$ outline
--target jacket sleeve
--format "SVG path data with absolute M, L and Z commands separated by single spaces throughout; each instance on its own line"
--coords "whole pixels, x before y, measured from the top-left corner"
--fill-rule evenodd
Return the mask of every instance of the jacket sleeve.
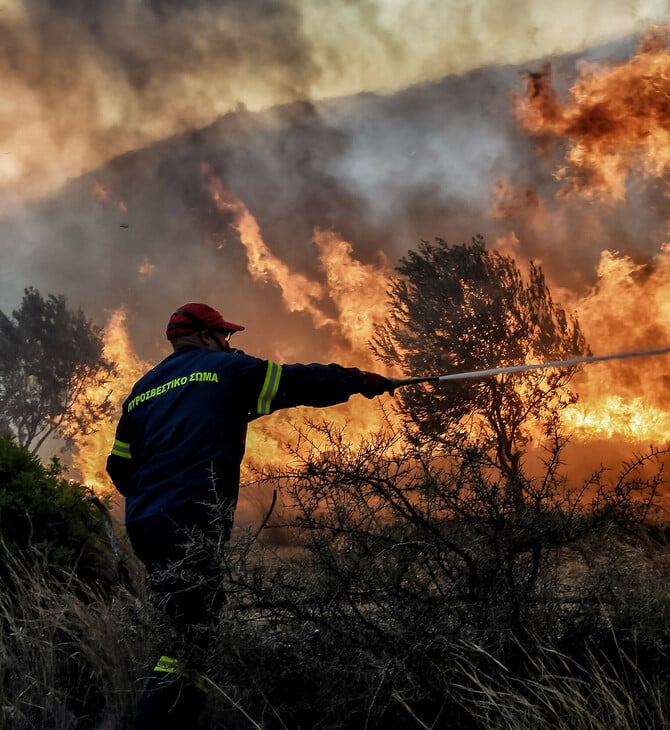
M 280 365 L 271 361 L 267 361 L 265 377 L 256 406 L 256 416 L 264 415 L 280 409 L 302 405 L 316 407 L 324 407 L 346 402 L 352 394 L 361 392 L 365 376 L 363 372 L 356 368 L 345 368 L 336 364 L 300 364 Z
M 133 465 L 130 442 L 123 433 L 123 420 L 122 418 L 117 429 L 113 446 L 111 452 L 107 458 L 106 469 L 115 487 L 123 496 L 127 496 L 130 490 L 130 482 L 133 471 Z

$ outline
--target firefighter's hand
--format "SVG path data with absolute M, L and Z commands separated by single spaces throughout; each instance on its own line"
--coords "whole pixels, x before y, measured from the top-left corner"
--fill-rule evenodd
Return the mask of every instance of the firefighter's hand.
M 392 381 L 387 378 L 376 373 L 364 371 L 364 377 L 363 384 L 360 391 L 366 398 L 371 399 L 384 393 L 388 393 L 393 394 L 395 385 Z

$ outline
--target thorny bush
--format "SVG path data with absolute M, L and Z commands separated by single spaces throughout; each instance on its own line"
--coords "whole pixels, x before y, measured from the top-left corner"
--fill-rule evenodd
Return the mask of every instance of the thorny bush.
M 438 449 L 413 450 L 398 434 L 388 430 L 354 447 L 343 430 L 324 423 L 304 432 L 291 466 L 273 474 L 274 481 L 288 500 L 284 526 L 294 531 L 309 563 L 321 575 L 322 592 L 378 633 L 396 637 L 399 629 L 425 622 L 425 611 L 438 613 L 440 630 L 479 637 L 507 630 L 519 632 L 547 629 L 544 605 L 560 594 L 562 603 L 571 603 L 570 589 L 580 595 L 580 584 L 562 579 L 568 550 L 612 526 L 644 522 L 663 475 L 662 458 L 666 452 L 654 449 L 623 464 L 617 475 L 601 466 L 579 485 L 570 486 L 559 470 L 561 442 L 548 452 L 542 475 L 528 481 L 527 498 L 521 510 L 501 485 L 502 476 L 473 454 L 465 454 L 458 460 L 443 456 Z M 574 548 L 569 561 L 574 568 Z
M 530 481 L 523 510 L 500 485 L 495 472 L 474 454 L 456 460 L 424 447 L 416 452 L 392 429 L 353 446 L 346 432 L 327 423 L 313 423 L 301 432 L 289 465 L 263 477 L 283 498 L 260 539 L 251 534 L 233 544 L 228 556 L 230 600 L 221 632 L 226 649 L 218 652 L 217 676 L 237 678 L 238 698 L 263 710 L 266 727 L 378 728 L 404 725 L 416 711 L 433 727 L 479 727 L 472 693 L 465 692 L 465 666 L 485 683 L 491 661 L 501 663 L 522 682 L 541 652 L 581 652 L 585 662 L 593 643 L 613 637 L 623 653 L 644 643 L 656 659 L 666 656 L 666 624 L 653 616 L 667 616 L 670 604 L 660 587 L 669 562 L 646 526 L 654 496 L 662 480 L 664 451 L 652 449 L 629 460 L 616 474 L 602 467 L 574 486 L 560 472 L 561 440 L 547 451 L 544 473 Z M 634 638 L 639 629 L 649 638 Z

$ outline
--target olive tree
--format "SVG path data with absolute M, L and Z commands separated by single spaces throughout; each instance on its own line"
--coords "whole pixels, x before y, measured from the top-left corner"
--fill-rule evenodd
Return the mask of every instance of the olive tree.
M 589 352 L 577 320 L 568 316 L 560 305 L 553 301 L 541 268 L 531 262 L 526 280 L 513 258 L 486 248 L 483 238 L 477 235 L 470 244 L 451 246 L 439 238 L 433 243 L 423 241 L 417 251 L 411 251 L 400 262 L 390 288 L 390 318 L 374 339 L 374 350 L 383 361 L 401 367 L 406 374 L 447 374 L 581 356 Z M 475 379 L 458 380 L 432 387 L 406 387 L 397 394 L 403 409 L 416 429 L 415 436 L 419 441 L 437 442 L 456 455 L 474 454 L 504 475 L 508 499 L 518 507 L 522 505 L 527 485 L 522 463 L 532 424 L 535 433 L 557 437 L 558 415 L 565 406 L 575 401 L 576 395 L 567 388 L 576 370 L 565 367 Z
M 50 435 L 59 435 L 67 441 L 78 435 L 87 435 L 94 431 L 98 420 L 111 416 L 110 394 L 105 385 L 115 365 L 105 357 L 101 330 L 88 319 L 81 310 L 73 311 L 68 309 L 65 297 L 51 294 L 44 298 L 35 288 L 26 288 L 20 306 L 10 316 L 0 311 L 0 412 L 2 416 L 2 430 L 13 435 L 20 446 L 28 448 L 35 454 Z
M 405 431 L 351 450 L 344 435 L 327 428 L 315 442 L 327 445 L 304 456 L 297 450 L 292 465 L 279 471 L 279 485 L 292 502 L 291 526 L 308 535 L 310 550 L 339 582 L 352 586 L 353 574 L 365 575 L 364 585 L 375 583 L 361 566 L 369 565 L 380 580 L 386 576 L 368 550 L 379 550 L 388 571 L 399 570 L 378 593 L 385 607 L 394 602 L 394 592 L 417 584 L 411 608 L 418 616 L 425 601 L 438 596 L 452 619 L 477 630 L 492 627 L 525 631 L 537 606 L 551 604 L 563 589 L 561 575 L 564 551 L 619 520 L 628 525 L 642 521 L 662 480 L 664 449 L 633 457 L 616 472 L 596 463 L 587 477 L 570 477 L 563 460 L 567 437 L 561 429 L 560 411 L 578 398 L 569 388 L 575 368 L 551 368 L 402 388 L 396 394 L 409 425 Z M 486 248 L 481 236 L 469 243 L 450 247 L 443 239 L 424 243 L 401 260 L 390 286 L 390 316 L 372 343 L 379 357 L 413 375 L 485 370 L 529 362 L 558 361 L 589 353 L 579 323 L 554 302 L 540 268 L 531 263 L 526 277 L 512 258 Z M 364 557 L 349 573 L 340 565 L 358 554 Z

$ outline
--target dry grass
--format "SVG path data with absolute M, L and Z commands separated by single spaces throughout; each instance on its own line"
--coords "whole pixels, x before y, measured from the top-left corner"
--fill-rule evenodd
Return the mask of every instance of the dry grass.
M 5 728 L 64 730 L 77 727 L 94 727 L 106 717 L 115 717 L 115 727 L 122 727 L 128 709 L 135 702 L 132 672 L 142 651 L 143 632 L 137 629 L 142 620 L 142 608 L 134 597 L 122 589 L 111 599 L 80 583 L 74 576 L 62 576 L 58 579 L 38 565 L 28 565 L 20 560 L 8 559 L 8 581 L 0 597 L 0 704 Z
M 379 730 L 390 727 L 476 730 L 643 730 L 670 727 L 670 694 L 667 688 L 668 634 L 662 606 L 669 603 L 655 577 L 643 592 L 644 574 L 634 576 L 641 604 L 617 615 L 597 609 L 601 628 L 604 615 L 611 628 L 558 643 L 548 636 L 518 640 L 503 636 L 497 646 L 441 632 L 437 612 L 432 624 L 417 624 L 395 640 L 376 634 L 362 608 L 338 606 L 338 594 L 331 592 L 328 605 L 314 606 L 309 596 L 323 598 L 323 576 L 311 573 L 294 553 L 268 555 L 259 540 L 231 545 L 231 600 L 222 618 L 219 637 L 212 649 L 211 692 L 207 710 L 197 728 L 263 728 L 267 730 Z M 46 570 L 14 560 L 8 563 L 9 587 L 0 594 L 0 703 L 3 729 L 12 730 L 127 729 L 146 663 L 153 653 L 147 630 L 148 615 L 142 598 L 121 587 L 106 596 L 66 575 L 55 581 Z M 615 623 L 625 619 L 625 642 Z M 430 621 L 430 610 L 424 606 L 426 621 Z

